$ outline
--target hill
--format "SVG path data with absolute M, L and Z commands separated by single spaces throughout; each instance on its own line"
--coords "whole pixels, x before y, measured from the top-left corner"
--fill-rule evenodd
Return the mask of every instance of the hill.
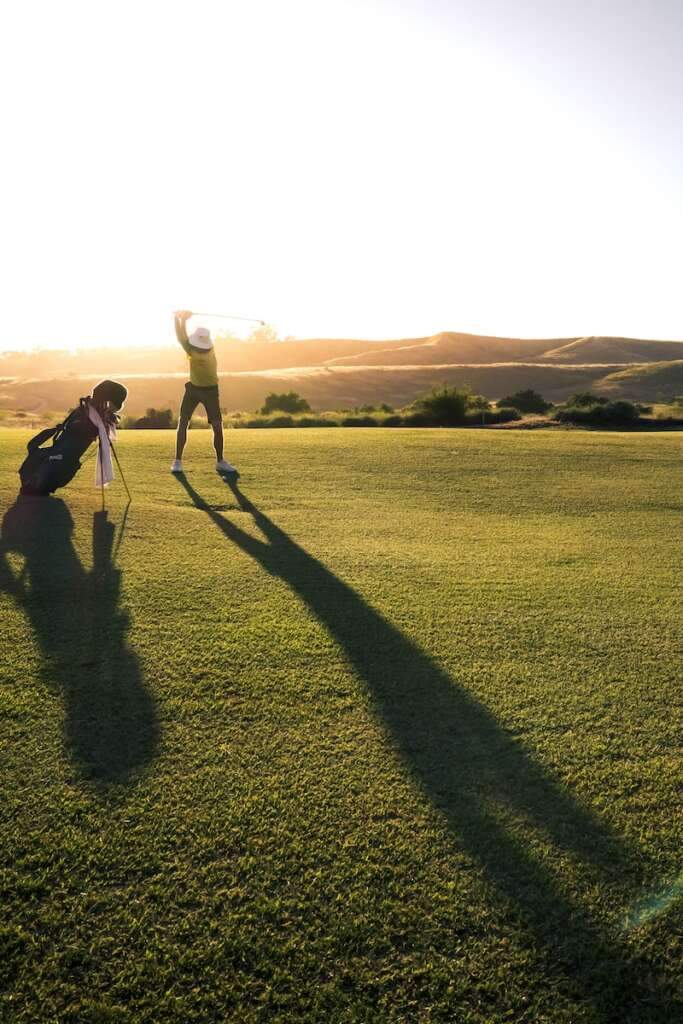
M 330 365 L 361 365 L 476 364 L 523 362 L 545 362 L 555 364 L 586 364 L 598 365 L 639 363 L 678 358 L 683 351 L 682 342 L 668 341 L 652 341 L 622 338 L 590 337 L 557 341 L 489 337 L 445 332 L 431 338 L 402 344 L 392 343 L 391 347 L 384 347 L 381 343 L 369 350 L 332 359 Z
M 682 392 L 680 369 L 683 353 L 682 343 L 601 337 L 554 340 L 499 338 L 443 331 L 434 337 L 377 342 L 348 339 L 314 339 L 277 342 L 232 342 L 218 343 L 224 408 L 254 410 L 269 391 L 294 389 L 304 395 L 314 408 L 349 408 L 382 402 L 403 406 L 436 383 L 468 384 L 493 400 L 520 388 L 532 387 L 552 401 L 561 401 L 574 391 L 589 389 L 606 394 L 646 400 L 667 399 Z M 186 358 L 176 345 L 165 348 L 90 350 L 79 353 L 6 353 L 0 357 L 0 409 L 21 410 L 37 414 L 65 409 L 104 375 L 119 378 L 131 389 L 127 411 L 136 416 L 149 407 L 176 407 L 186 373 Z
M 224 409 L 252 411 L 260 406 L 269 392 L 295 391 L 306 397 L 314 409 L 351 409 L 366 404 L 385 402 L 397 407 L 407 404 L 437 384 L 469 385 L 475 392 L 496 398 L 531 386 L 552 401 L 562 401 L 575 391 L 591 390 L 605 395 L 651 401 L 667 401 L 683 392 L 683 361 L 634 367 L 530 364 L 517 363 L 473 365 L 413 366 L 347 366 L 220 374 L 222 402 Z M 0 380 L 0 410 L 23 410 L 38 421 L 45 417 L 59 416 L 92 388 L 102 375 L 85 375 L 51 380 Z M 141 375 L 116 375 L 130 390 L 125 410 L 127 414 L 140 415 L 149 407 L 174 409 L 179 405 L 185 374 Z
M 335 366 L 220 374 L 222 404 L 225 409 L 251 411 L 260 406 L 268 393 L 293 390 L 305 396 L 314 409 L 337 409 L 384 402 L 400 407 L 439 383 L 466 384 L 492 398 L 526 387 L 533 387 L 551 400 L 560 400 L 575 391 L 593 388 L 611 368 L 510 363 L 494 365 L 392 366 Z M 101 374 L 56 379 L 0 380 L 0 409 L 24 410 L 37 415 L 53 412 L 59 414 L 75 404 L 78 396 L 89 393 Z M 186 374 L 147 375 L 115 374 L 130 390 L 125 412 L 136 416 L 149 408 L 177 408 Z
M 442 332 L 430 337 L 383 341 L 348 339 L 310 339 L 275 341 L 246 341 L 226 339 L 218 343 L 220 365 L 223 372 L 242 372 L 334 365 L 482 365 L 494 363 L 612 364 L 639 363 L 678 359 L 683 351 L 681 342 L 602 337 L 562 339 L 526 339 L 493 337 L 453 332 Z M 160 374 L 183 372 L 186 362 L 183 352 L 175 343 L 162 347 L 93 348 L 75 351 L 40 350 L 26 353 L 0 352 L 0 377 L 22 378 L 59 377 L 87 374 Z
M 561 344 L 556 341 L 501 338 L 449 332 L 444 332 L 429 338 L 392 344 L 387 346 L 379 342 L 361 352 L 330 360 L 330 365 L 400 365 L 449 364 L 480 364 L 501 362 L 532 361 L 541 357 L 548 348 Z
M 159 374 L 183 372 L 187 361 L 182 349 L 176 343 L 161 347 L 114 347 L 77 350 L 40 350 L 29 352 L 0 352 L 0 377 L 53 378 L 87 374 L 101 375 L 146 374 Z M 375 343 L 367 341 L 339 339 L 319 339 L 287 340 L 275 342 L 253 342 L 227 339 L 217 342 L 221 368 L 225 371 L 254 371 L 296 367 L 318 366 L 338 358 L 352 358 L 369 350 L 379 344 L 388 351 L 395 347 L 402 348 L 409 344 L 419 344 L 419 339 Z
M 669 362 L 659 362 L 632 366 L 609 373 L 600 383 L 600 390 L 607 395 L 616 395 L 620 397 L 639 398 L 647 401 L 668 400 L 683 393 L 683 359 Z
M 586 337 L 571 341 L 548 350 L 541 357 L 544 361 L 567 363 L 641 363 L 665 360 L 674 360 L 680 358 L 683 351 L 682 343 L 675 341 L 651 341 L 625 338 L 597 337 Z

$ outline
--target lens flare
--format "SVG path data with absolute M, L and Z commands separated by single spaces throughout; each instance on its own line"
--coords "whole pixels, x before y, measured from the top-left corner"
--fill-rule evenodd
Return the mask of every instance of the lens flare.
M 642 899 L 632 906 L 626 913 L 623 928 L 624 932 L 629 932 L 649 922 L 663 913 L 683 894 L 683 873 L 669 886 L 659 890 L 655 893 Z

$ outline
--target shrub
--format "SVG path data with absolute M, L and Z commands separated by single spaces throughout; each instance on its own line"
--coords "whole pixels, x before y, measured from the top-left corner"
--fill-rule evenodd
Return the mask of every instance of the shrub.
M 414 412 L 408 412 L 403 418 L 403 425 L 406 426 L 416 427 L 431 426 L 435 425 L 432 419 L 423 412 Z
M 397 427 L 402 425 L 404 421 L 403 417 L 399 415 L 389 415 L 382 421 L 381 425 L 385 427 Z
M 521 413 L 515 408 L 506 408 L 483 410 L 470 410 L 466 413 L 465 424 L 469 426 L 487 425 L 496 423 L 500 423 L 516 421 L 522 418 Z
M 446 384 L 439 388 L 435 387 L 429 394 L 420 398 L 415 402 L 413 407 L 418 415 L 422 414 L 426 419 L 426 423 L 439 426 L 455 426 L 463 423 L 470 395 L 468 390 L 450 386 Z
M 538 393 L 532 389 L 516 391 L 513 395 L 499 399 L 497 403 L 498 407 L 505 407 L 514 408 L 524 413 L 543 413 L 547 411 L 552 407 L 552 403 L 548 402 Z
M 504 408 L 503 409 L 493 410 L 488 415 L 492 416 L 497 414 L 497 419 L 492 419 L 488 422 L 510 422 L 518 420 L 522 418 L 521 414 L 518 409 Z
M 484 395 L 469 395 L 467 402 L 467 410 L 477 410 L 482 411 L 491 409 L 491 403 Z
M 177 422 L 170 409 L 162 409 L 148 408 L 144 416 L 138 419 L 128 418 L 126 425 L 133 429 L 171 429 L 177 427 Z
M 262 415 L 267 415 L 275 411 L 281 411 L 287 413 L 298 413 L 311 411 L 309 403 L 297 393 L 290 391 L 290 392 L 281 394 L 271 393 L 267 395 L 263 406 L 260 411 Z
M 302 427 L 336 427 L 340 426 L 339 421 L 335 419 L 326 417 L 309 417 L 305 416 L 296 421 L 296 425 Z
M 635 422 L 639 417 L 639 411 L 637 406 L 632 402 L 625 400 L 618 400 L 598 406 L 594 411 L 598 414 L 598 418 L 603 417 L 607 420 L 612 420 L 626 422 Z
M 271 417 L 256 416 L 249 418 L 243 418 L 233 423 L 233 427 L 237 429 L 260 429 L 306 427 L 337 427 L 341 424 L 336 420 L 328 417 L 305 417 L 298 418 L 286 415 Z
M 364 427 L 377 426 L 379 425 L 378 421 L 375 417 L 368 415 L 363 416 L 347 416 L 342 419 L 342 426 L 351 427 Z
M 394 413 L 394 407 L 386 403 L 383 403 L 377 406 L 370 404 L 363 405 L 353 411 L 355 414 L 362 413 L 366 414 L 375 412 Z
M 624 400 L 618 400 L 589 407 L 566 407 L 555 412 L 554 418 L 561 422 L 599 426 L 626 426 L 631 425 L 638 421 L 639 415 L 638 409 L 634 403 Z
M 599 405 L 604 405 L 608 403 L 608 399 L 603 396 L 598 396 L 588 392 L 581 392 L 573 394 L 566 402 L 564 406 L 578 408 L 593 407 Z

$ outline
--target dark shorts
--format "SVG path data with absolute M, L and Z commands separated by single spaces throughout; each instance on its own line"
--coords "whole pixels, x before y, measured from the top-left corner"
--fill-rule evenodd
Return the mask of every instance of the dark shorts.
M 214 422 L 222 419 L 219 402 L 219 385 L 204 387 L 197 386 L 188 381 L 185 385 L 185 393 L 182 400 L 180 410 L 180 418 L 190 420 L 198 404 L 202 404 L 206 411 L 209 422 Z

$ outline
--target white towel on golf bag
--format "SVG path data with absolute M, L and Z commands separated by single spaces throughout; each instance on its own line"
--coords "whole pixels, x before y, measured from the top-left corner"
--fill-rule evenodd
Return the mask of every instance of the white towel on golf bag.
M 99 435 L 99 449 L 96 461 L 96 486 L 105 486 L 114 479 L 114 474 L 111 455 L 111 442 L 116 439 L 116 427 L 112 424 L 107 428 L 99 414 L 93 406 L 88 405 L 88 414 L 91 421 L 97 428 Z

